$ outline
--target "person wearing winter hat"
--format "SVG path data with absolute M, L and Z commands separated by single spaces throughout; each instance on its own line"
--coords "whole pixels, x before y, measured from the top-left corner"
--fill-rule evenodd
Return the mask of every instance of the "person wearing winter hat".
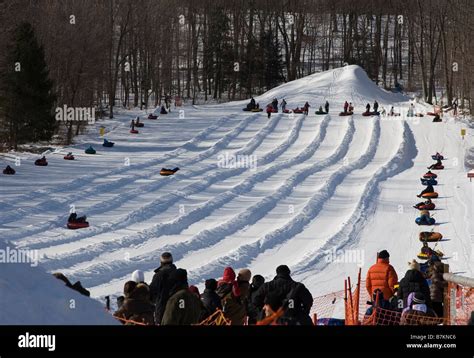
M 199 323 L 199 320 L 202 314 L 202 303 L 195 293 L 191 292 L 188 285 L 187 276 L 187 271 L 183 269 L 177 269 L 170 274 L 170 280 L 175 284 L 171 287 L 170 296 L 167 302 L 161 323 L 163 325 L 189 325 Z
M 412 261 L 408 263 L 409 268 L 404 276 L 401 280 L 399 284 L 399 288 L 397 292 L 397 298 L 401 306 L 402 302 L 405 309 L 408 305 L 407 299 L 410 293 L 414 292 L 423 294 L 426 300 L 426 304 L 431 307 L 430 294 L 430 290 L 427 282 L 420 270 L 420 265 L 416 260 L 412 260 Z
M 131 293 L 136 288 L 137 284 L 137 282 L 133 281 L 128 281 L 124 284 L 123 293 L 125 293 L 121 296 L 117 297 L 117 307 L 120 309 L 124 302 L 126 298 L 129 298 Z
M 206 308 L 206 313 L 207 317 L 214 313 L 218 309 L 222 309 L 221 300 L 219 296 L 216 292 L 217 286 L 217 281 L 214 279 L 209 279 L 205 281 L 205 289 L 201 296 L 201 300 L 203 303 L 205 310 Z
M 133 322 L 122 321 L 125 324 L 134 324 L 134 322 L 144 323 L 148 325 L 155 325 L 154 316 L 154 306 L 149 300 L 149 289 L 147 285 L 139 282 L 131 292 L 127 292 L 123 304 L 114 314 L 113 316 Z M 128 281 L 126 285 L 131 282 L 128 286 L 123 288 L 128 291 L 133 287 L 134 281 Z
M 388 302 L 394 293 L 394 287 L 398 282 L 398 277 L 395 270 L 392 265 L 389 264 L 389 258 L 390 256 L 387 250 L 383 250 L 378 253 L 377 258 L 377 263 L 371 266 L 367 272 L 366 281 L 366 288 L 370 297 L 376 289 L 380 289 L 383 292 L 385 301 L 386 299 Z
M 167 302 L 170 296 L 171 287 L 173 287 L 175 283 L 171 278 L 172 274 L 176 271 L 176 267 L 173 263 L 173 258 L 172 254 L 168 252 L 163 252 L 160 258 L 160 267 L 154 270 L 154 275 L 151 283 L 150 284 L 150 293 L 152 302 L 155 304 L 155 321 L 159 323 L 162 319 Z
M 247 310 L 248 319 L 248 323 L 249 325 L 256 324 L 259 312 L 258 308 L 253 304 L 253 301 L 257 291 L 265 282 L 265 280 L 263 276 L 259 275 L 254 275 L 252 279 L 252 283 L 250 284 L 249 291 Z
M 307 288 L 301 283 L 296 282 L 291 278 L 289 266 L 283 265 L 279 265 L 276 270 L 277 274 L 273 280 L 265 283 L 260 287 L 253 297 L 252 303 L 259 311 L 261 316 L 268 295 L 277 294 L 280 302 L 280 306 L 283 306 L 284 301 L 291 299 L 293 303 L 291 312 L 285 312 L 285 316 L 289 324 L 308 325 L 312 324 L 311 318 L 309 316 L 310 310 L 313 304 L 313 297 Z M 286 315 L 291 313 L 291 317 Z
M 425 296 L 420 292 L 411 292 L 408 298 L 408 302 L 409 306 L 403 310 L 400 322 L 401 325 L 435 325 L 438 323 L 432 318 L 436 318 L 435 312 L 426 305 Z
M 236 276 L 235 271 L 230 267 L 225 267 L 222 279 L 218 281 L 218 285 L 216 292 L 221 299 L 221 303 L 223 308 L 223 312 L 225 317 L 230 320 L 232 325 L 243 325 L 246 317 L 246 309 L 241 297 L 241 292 L 239 287 L 239 283 L 235 280 Z
M 132 274 L 131 277 L 131 281 L 135 281 L 137 283 L 144 283 L 145 281 L 144 275 L 143 271 L 139 270 L 135 270 Z

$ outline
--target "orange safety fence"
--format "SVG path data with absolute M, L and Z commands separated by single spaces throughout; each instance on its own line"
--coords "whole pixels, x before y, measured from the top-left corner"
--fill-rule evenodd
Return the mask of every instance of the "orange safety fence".
M 446 299 L 449 308 L 448 313 L 448 324 L 453 325 L 467 325 L 473 314 L 474 310 L 474 288 L 465 286 L 451 282 L 448 282 L 448 293 Z
M 196 325 L 200 325 L 219 326 L 227 326 L 231 325 L 231 322 L 225 317 L 223 312 L 221 311 L 223 310 L 218 309 L 210 316 L 201 322 Z
M 335 292 L 320 296 L 314 298 L 312 307 L 310 312 L 313 318 L 313 321 L 316 325 L 317 319 L 330 318 L 334 317 L 334 313 L 339 307 L 343 307 L 344 291 L 340 290 Z

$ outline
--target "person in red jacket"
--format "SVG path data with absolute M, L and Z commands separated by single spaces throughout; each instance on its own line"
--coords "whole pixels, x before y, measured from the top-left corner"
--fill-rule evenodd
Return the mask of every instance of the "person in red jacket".
M 394 294 L 394 287 L 398 282 L 398 277 L 396 272 L 394 268 L 389 264 L 389 260 L 390 254 L 385 250 L 383 250 L 378 253 L 377 263 L 371 266 L 368 271 L 366 281 L 366 288 L 370 297 L 376 289 L 380 289 L 383 293 L 385 300 L 389 300 Z

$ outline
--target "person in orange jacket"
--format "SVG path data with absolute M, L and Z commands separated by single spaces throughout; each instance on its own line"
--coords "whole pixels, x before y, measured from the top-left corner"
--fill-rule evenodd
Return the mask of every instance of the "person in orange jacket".
M 396 272 L 392 265 L 389 264 L 389 260 L 390 254 L 385 250 L 383 250 L 378 253 L 377 263 L 371 266 L 368 271 L 366 281 L 366 288 L 368 292 L 370 297 L 376 289 L 380 289 L 383 293 L 385 300 L 389 300 L 394 294 L 394 287 L 398 282 L 398 277 Z

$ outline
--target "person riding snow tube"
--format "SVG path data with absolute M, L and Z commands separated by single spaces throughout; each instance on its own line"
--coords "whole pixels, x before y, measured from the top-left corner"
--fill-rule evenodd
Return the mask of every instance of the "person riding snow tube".
M 81 217 L 77 217 L 77 213 L 71 213 L 68 219 L 67 227 L 74 230 L 77 229 L 89 227 L 89 223 L 87 222 L 87 218 L 85 215 Z
M 432 122 L 442 122 L 442 120 L 439 115 L 440 114 L 436 114 L 433 119 Z
M 85 151 L 86 154 L 96 154 L 96 150 L 91 146 L 89 146 Z
M 135 126 L 140 128 L 144 127 L 144 123 L 140 122 L 140 120 L 138 116 L 135 121 Z
M 436 221 L 434 218 L 430 217 L 428 212 L 424 210 L 422 215 L 419 217 L 415 219 L 416 224 L 421 225 L 434 225 Z M 426 214 L 427 212 L 428 214 Z
M 433 199 L 438 198 L 439 194 L 436 192 L 431 192 L 429 193 L 425 193 L 420 196 L 423 198 L 428 198 Z
M 44 156 L 41 158 L 36 160 L 34 164 L 37 166 L 47 166 L 48 164 L 48 163 L 45 156 Z
M 430 184 L 428 184 L 426 188 L 419 194 L 418 193 L 417 197 L 421 197 L 424 195 L 422 194 L 431 193 L 435 192 L 433 186 Z
M 297 107 L 296 109 L 293 109 L 293 113 L 300 114 L 304 113 L 304 109 L 302 108 Z
M 421 184 L 424 185 L 437 185 L 438 183 L 436 179 L 432 178 L 420 178 Z
M 423 178 L 432 178 L 436 179 L 437 178 L 437 174 L 433 173 L 430 171 L 429 171 L 423 175 Z
M 154 113 L 150 113 L 148 116 L 148 119 L 153 120 L 154 120 L 158 119 L 158 115 L 152 114 Z
M 437 160 L 436 161 L 440 160 L 444 160 L 444 156 L 437 152 L 436 154 L 431 156 L 433 160 Z
M 173 175 L 180 169 L 177 167 L 173 169 L 162 168 L 160 171 L 160 175 L 163 176 L 168 176 Z
M 164 105 L 162 105 L 160 110 L 160 114 L 168 114 L 168 112 L 166 110 Z
M 418 255 L 417 254 L 418 258 L 428 260 L 435 256 L 439 258 L 443 257 L 445 255 L 439 250 L 434 250 L 429 247 L 428 242 L 424 241 L 426 242 L 424 242 L 419 254 Z
M 14 169 L 8 165 L 7 166 L 3 171 L 3 174 L 8 175 L 14 175 L 16 173 Z
M 324 111 L 321 105 L 319 108 L 315 113 L 317 115 L 323 115 L 328 113 Z
M 441 159 L 439 159 L 435 162 L 437 163 L 432 164 L 427 168 L 430 169 L 436 169 L 441 170 L 439 169 L 444 169 L 443 162 L 442 164 Z
M 107 139 L 104 138 L 103 147 L 113 147 L 115 143 L 107 140 Z
M 438 232 L 433 232 L 425 231 L 419 233 L 419 240 L 422 242 L 435 242 L 440 241 L 443 237 L 443 235 L 442 234 Z
M 418 203 L 415 206 L 414 204 L 414 208 L 421 210 L 434 210 L 435 208 L 435 204 L 430 200 L 432 199 L 427 199 L 426 201 Z
M 64 156 L 64 159 L 67 160 L 75 160 L 75 158 L 72 154 L 72 152 L 68 152 L 68 154 Z

